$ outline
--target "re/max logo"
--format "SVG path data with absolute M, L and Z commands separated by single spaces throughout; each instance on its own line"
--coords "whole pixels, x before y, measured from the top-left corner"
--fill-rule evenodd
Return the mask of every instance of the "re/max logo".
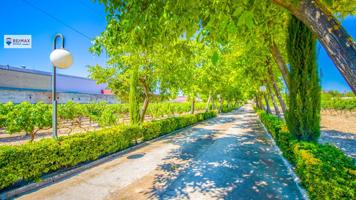
M 4 35 L 4 48 L 32 48 L 32 36 L 30 35 Z
M 29 45 L 30 43 L 30 39 L 13 39 L 12 41 L 14 45 L 18 44 Z

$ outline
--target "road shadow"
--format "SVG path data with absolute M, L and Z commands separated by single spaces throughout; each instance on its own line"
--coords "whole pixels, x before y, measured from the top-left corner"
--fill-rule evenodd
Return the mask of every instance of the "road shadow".
M 145 153 L 137 153 L 139 154 L 135 154 L 128 156 L 127 155 L 127 159 L 136 159 L 144 157 Z
M 331 144 L 334 145 L 351 157 L 355 162 L 356 160 L 356 134 L 354 133 L 343 132 L 335 130 L 322 130 L 321 133 L 319 140 L 319 143 L 327 144 Z

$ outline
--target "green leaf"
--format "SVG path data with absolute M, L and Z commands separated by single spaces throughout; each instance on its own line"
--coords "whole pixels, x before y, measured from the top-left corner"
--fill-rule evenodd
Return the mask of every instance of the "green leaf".
M 252 12 L 248 11 L 245 11 L 239 18 L 238 22 L 238 26 L 247 26 L 248 29 L 251 29 L 254 25 L 253 16 Z
M 243 8 L 241 7 L 239 7 L 234 11 L 233 16 L 236 16 L 234 17 L 240 16 L 243 11 Z
M 215 66 L 219 60 L 219 54 L 216 52 L 214 52 L 213 57 L 212 55 L 211 59 L 212 62 Z

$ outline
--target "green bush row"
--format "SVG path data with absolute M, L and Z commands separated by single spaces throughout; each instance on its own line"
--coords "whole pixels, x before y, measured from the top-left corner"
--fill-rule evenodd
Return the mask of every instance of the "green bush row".
M 52 124 L 52 109 L 51 105 L 40 102 L 33 104 L 27 102 L 23 102 L 19 104 L 14 104 L 11 102 L 4 104 L 0 104 L 0 129 L 3 128 L 5 132 L 10 134 L 17 133 L 25 133 L 31 136 L 31 141 L 34 140 L 39 131 L 51 128 Z M 117 125 L 120 123 L 119 118 L 125 118 L 128 111 L 128 104 L 108 104 L 103 102 L 88 104 L 79 104 L 69 100 L 67 103 L 58 105 L 58 109 L 59 127 L 67 127 L 70 134 L 73 127 L 78 126 L 83 129 L 86 129 L 84 123 L 85 121 L 89 119 L 89 126 L 92 126 L 92 122 L 98 123 L 101 128 Z M 162 103 L 151 103 L 148 108 L 147 114 L 155 118 L 164 117 L 170 117 L 190 111 L 190 103 L 160 102 Z M 202 110 L 205 108 L 205 103 L 196 103 L 196 110 Z
M 301 180 L 302 184 L 306 189 L 310 198 L 313 199 L 356 199 L 356 168 L 352 159 L 347 156 L 340 150 L 336 147 L 328 144 L 320 144 L 309 142 L 298 142 L 288 131 L 284 121 L 263 111 L 257 111 L 258 115 L 282 151 L 284 156 L 295 166 L 295 170 Z
M 343 110 L 347 110 L 351 111 L 356 109 L 356 98 L 350 97 L 346 98 L 331 98 L 327 99 L 327 98 L 322 99 L 321 104 L 321 108 L 324 109 L 328 109 Z
M 37 142 L 28 143 L 17 146 L 0 146 L 0 190 L 13 185 L 22 181 L 26 181 L 39 180 L 42 175 L 63 168 L 74 166 L 80 163 L 97 159 L 102 156 L 123 150 L 140 142 L 148 140 L 173 131 L 216 116 L 216 112 L 204 112 L 206 113 L 191 114 L 154 121 L 145 123 L 141 126 L 116 126 L 86 133 L 60 137 L 58 140 L 50 139 L 44 139 Z

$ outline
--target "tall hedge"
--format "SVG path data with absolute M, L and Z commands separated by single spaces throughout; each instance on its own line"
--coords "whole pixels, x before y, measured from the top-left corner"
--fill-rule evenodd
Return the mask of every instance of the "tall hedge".
M 289 110 L 286 118 L 289 130 L 298 140 L 311 141 L 316 141 L 320 135 L 320 85 L 318 75 L 316 60 L 316 40 L 311 31 L 300 21 L 296 17 L 291 17 L 289 24 L 288 31 L 287 49 L 290 65 L 289 84 Z

